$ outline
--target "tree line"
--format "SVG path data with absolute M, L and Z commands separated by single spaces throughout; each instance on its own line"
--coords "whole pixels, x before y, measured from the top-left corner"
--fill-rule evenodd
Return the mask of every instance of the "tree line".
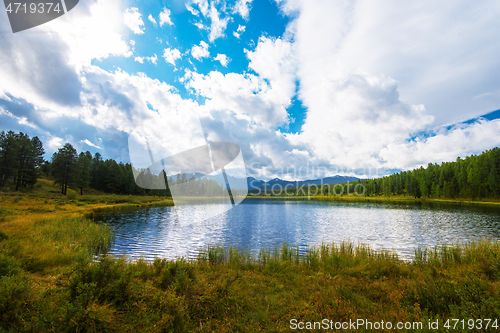
M 16 192 L 22 186 L 33 186 L 42 174 L 52 177 L 55 183 L 61 186 L 61 193 L 66 195 L 68 187 L 77 188 L 82 196 L 85 189 L 90 188 L 109 193 L 122 194 L 172 196 L 167 183 L 174 184 L 184 183 L 190 180 L 189 187 L 184 189 L 182 194 L 204 196 L 211 196 L 220 195 L 223 191 L 223 186 L 219 185 L 217 181 L 205 178 L 191 179 L 185 174 L 179 174 L 168 179 L 163 171 L 156 175 L 151 173 L 150 169 L 136 169 L 129 163 L 116 162 L 112 159 L 104 160 L 98 152 L 93 155 L 88 151 L 78 153 L 70 143 L 66 143 L 53 154 L 50 161 L 44 161 L 43 157 L 44 153 L 43 144 L 38 137 L 29 138 L 26 134 L 10 131 L 6 133 L 2 131 L 0 135 L 0 187 L 4 186 L 11 177 L 16 185 Z M 136 184 L 160 184 L 159 189 L 149 189 L 140 187 Z M 137 181 L 133 175 L 137 175 Z
M 30 139 L 28 135 L 21 132 L 17 134 L 9 130 L 6 134 L 3 130 L 0 134 L 0 187 L 3 187 L 8 180 L 12 178 L 18 191 L 20 186 L 26 187 L 30 186 L 32 187 L 36 182 L 39 175 L 39 171 L 44 161 L 43 158 L 44 152 L 43 145 L 40 139 L 36 136 Z
M 457 199 L 455 198 L 472 199 L 500 199 L 500 148 L 497 147 L 483 152 L 479 155 L 468 156 L 464 159 L 458 157 L 456 161 L 439 163 L 429 163 L 426 168 L 422 167 L 408 171 L 404 171 L 380 178 L 359 180 L 345 184 L 328 185 L 317 187 L 312 185 L 301 192 L 292 187 L 289 192 L 301 196 L 306 195 L 339 195 L 342 189 L 342 194 L 360 194 L 368 196 L 383 196 L 406 195 L 416 197 Z
M 98 152 L 93 155 L 88 151 L 77 153 L 76 149 L 68 142 L 52 155 L 51 161 L 43 161 L 44 151 L 42 141 L 37 137 L 29 138 L 28 134 L 1 131 L 0 136 L 0 187 L 4 186 L 9 179 L 13 179 L 17 191 L 21 187 L 33 186 L 41 173 L 53 177 L 55 183 L 61 186 L 61 193 L 66 195 L 68 187 L 77 187 L 82 195 L 85 188 L 90 188 L 109 193 L 122 194 L 172 196 L 168 184 L 184 183 L 188 180 L 187 175 L 181 174 L 167 180 L 163 171 L 156 175 L 147 170 L 134 169 L 130 163 L 119 163 L 111 159 L 104 160 Z M 458 157 L 455 162 L 429 163 L 426 168 L 422 167 L 409 171 L 404 171 L 380 178 L 359 180 L 348 184 L 344 194 L 358 192 L 363 188 L 363 194 L 369 196 L 378 196 L 407 195 L 416 197 L 439 198 L 469 198 L 473 199 L 490 198 L 500 198 L 500 148 L 497 147 L 477 155 L 468 156 L 464 159 Z M 205 178 L 200 178 L 190 182 L 190 186 L 184 189 L 186 195 L 215 196 L 224 192 L 224 187 L 216 181 Z M 297 195 L 332 195 L 338 192 L 333 185 L 326 185 L 319 188 L 306 187 L 304 192 Z M 136 184 L 157 183 L 165 184 L 167 188 L 151 190 L 140 187 Z M 137 181 L 134 177 L 134 173 L 139 175 Z
M 362 180 L 356 182 L 365 185 L 366 195 L 407 195 L 416 197 L 439 198 L 468 198 L 475 199 L 500 197 L 500 148 L 496 147 L 490 150 L 485 151 L 479 155 L 468 156 L 464 159 L 458 157 L 456 161 L 437 164 L 429 163 L 426 168 L 421 167 L 410 171 L 405 171 L 378 179 Z

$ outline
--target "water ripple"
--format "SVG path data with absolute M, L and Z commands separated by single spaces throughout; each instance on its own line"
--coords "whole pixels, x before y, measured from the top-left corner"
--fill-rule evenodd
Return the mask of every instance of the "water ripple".
M 255 251 L 262 248 L 270 249 L 281 245 L 285 242 L 302 249 L 323 243 L 339 242 L 348 240 L 369 245 L 374 249 L 395 250 L 402 258 L 409 259 L 417 247 L 431 247 L 442 244 L 453 244 L 487 238 L 500 240 L 500 209 L 495 207 L 464 206 L 445 204 L 402 204 L 296 201 L 287 201 L 247 199 L 232 210 L 208 220 L 202 220 L 200 211 L 195 207 L 182 207 L 184 213 L 194 217 L 188 222 L 180 222 L 173 208 L 153 208 L 108 214 L 96 217 L 96 221 L 107 223 L 112 227 L 116 235 L 115 243 L 110 252 L 113 255 L 136 259 L 141 257 L 147 260 L 152 260 L 156 257 L 172 259 L 180 257 L 195 259 L 198 253 L 209 245 L 217 245 L 238 247 Z

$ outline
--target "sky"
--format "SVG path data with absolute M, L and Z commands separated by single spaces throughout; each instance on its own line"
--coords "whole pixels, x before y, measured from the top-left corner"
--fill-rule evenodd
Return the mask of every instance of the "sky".
M 0 130 L 22 131 L 43 141 L 47 159 L 68 141 L 79 151 L 99 152 L 102 156 L 126 163 L 134 159 L 130 150 L 131 139 L 139 129 L 159 142 L 168 142 L 167 154 L 174 154 L 210 142 L 229 142 L 239 144 L 248 176 L 264 179 L 279 178 L 300 180 L 340 174 L 362 177 L 376 177 L 480 153 L 500 145 L 500 120 L 497 114 L 484 116 L 500 108 L 500 2 L 495 0 L 475 2 L 466 1 L 326 0 L 239 0 L 235 1 L 181 0 L 146 1 L 81 0 L 75 8 L 59 18 L 29 30 L 12 33 L 4 7 L 0 12 Z

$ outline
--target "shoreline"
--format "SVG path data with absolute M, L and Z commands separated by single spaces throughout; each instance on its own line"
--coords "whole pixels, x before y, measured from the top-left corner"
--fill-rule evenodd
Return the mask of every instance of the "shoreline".
M 434 198 L 417 198 L 406 196 L 378 196 L 376 197 L 360 196 L 302 196 L 287 197 L 283 196 L 253 196 L 249 195 L 246 199 L 266 199 L 298 201 L 340 201 L 363 202 L 395 202 L 418 203 L 447 203 L 454 204 L 477 205 L 492 205 L 490 206 L 500 207 L 500 201 L 483 201 L 464 199 L 448 199 L 442 198 L 438 199 Z

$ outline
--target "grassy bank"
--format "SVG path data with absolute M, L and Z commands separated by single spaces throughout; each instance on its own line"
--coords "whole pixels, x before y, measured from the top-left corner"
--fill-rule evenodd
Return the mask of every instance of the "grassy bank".
M 381 196 L 366 196 L 350 195 L 328 196 L 321 195 L 301 196 L 271 196 L 262 195 L 258 196 L 249 196 L 249 198 L 260 199 L 294 200 L 302 200 L 306 201 L 310 200 L 325 201 L 335 201 L 358 202 L 378 202 L 382 203 L 387 202 L 412 203 L 425 202 L 448 203 L 453 204 L 476 205 L 486 205 L 500 207 L 500 201 L 492 199 L 477 200 L 467 199 L 423 198 L 416 198 L 411 196 L 405 195 Z
M 256 258 L 238 249 L 210 247 L 194 262 L 157 260 L 151 263 L 140 261 L 129 263 L 121 259 L 106 257 L 105 253 L 114 238 L 109 229 L 83 217 L 95 209 L 117 209 L 131 205 L 169 204 L 165 199 L 150 197 L 121 197 L 90 192 L 91 200 L 85 201 L 83 197 L 65 198 L 58 194 L 49 192 L 51 184 L 47 183 L 33 192 L 20 194 L 12 192 L 0 192 L 0 331 L 23 332 L 265 332 L 291 331 L 290 321 L 296 318 L 298 322 L 319 322 L 326 319 L 336 322 L 363 319 L 373 322 L 422 322 L 424 331 L 428 329 L 428 321 L 440 319 L 440 329 L 448 318 L 463 319 L 466 326 L 469 319 L 500 319 L 500 243 L 485 242 L 417 251 L 414 262 L 402 262 L 393 253 L 373 251 L 366 247 L 349 243 L 331 244 L 309 249 L 304 256 L 299 256 L 296 248 L 285 245 L 279 248 L 260 252 Z M 419 326 L 413 326 L 413 331 L 420 331 Z

